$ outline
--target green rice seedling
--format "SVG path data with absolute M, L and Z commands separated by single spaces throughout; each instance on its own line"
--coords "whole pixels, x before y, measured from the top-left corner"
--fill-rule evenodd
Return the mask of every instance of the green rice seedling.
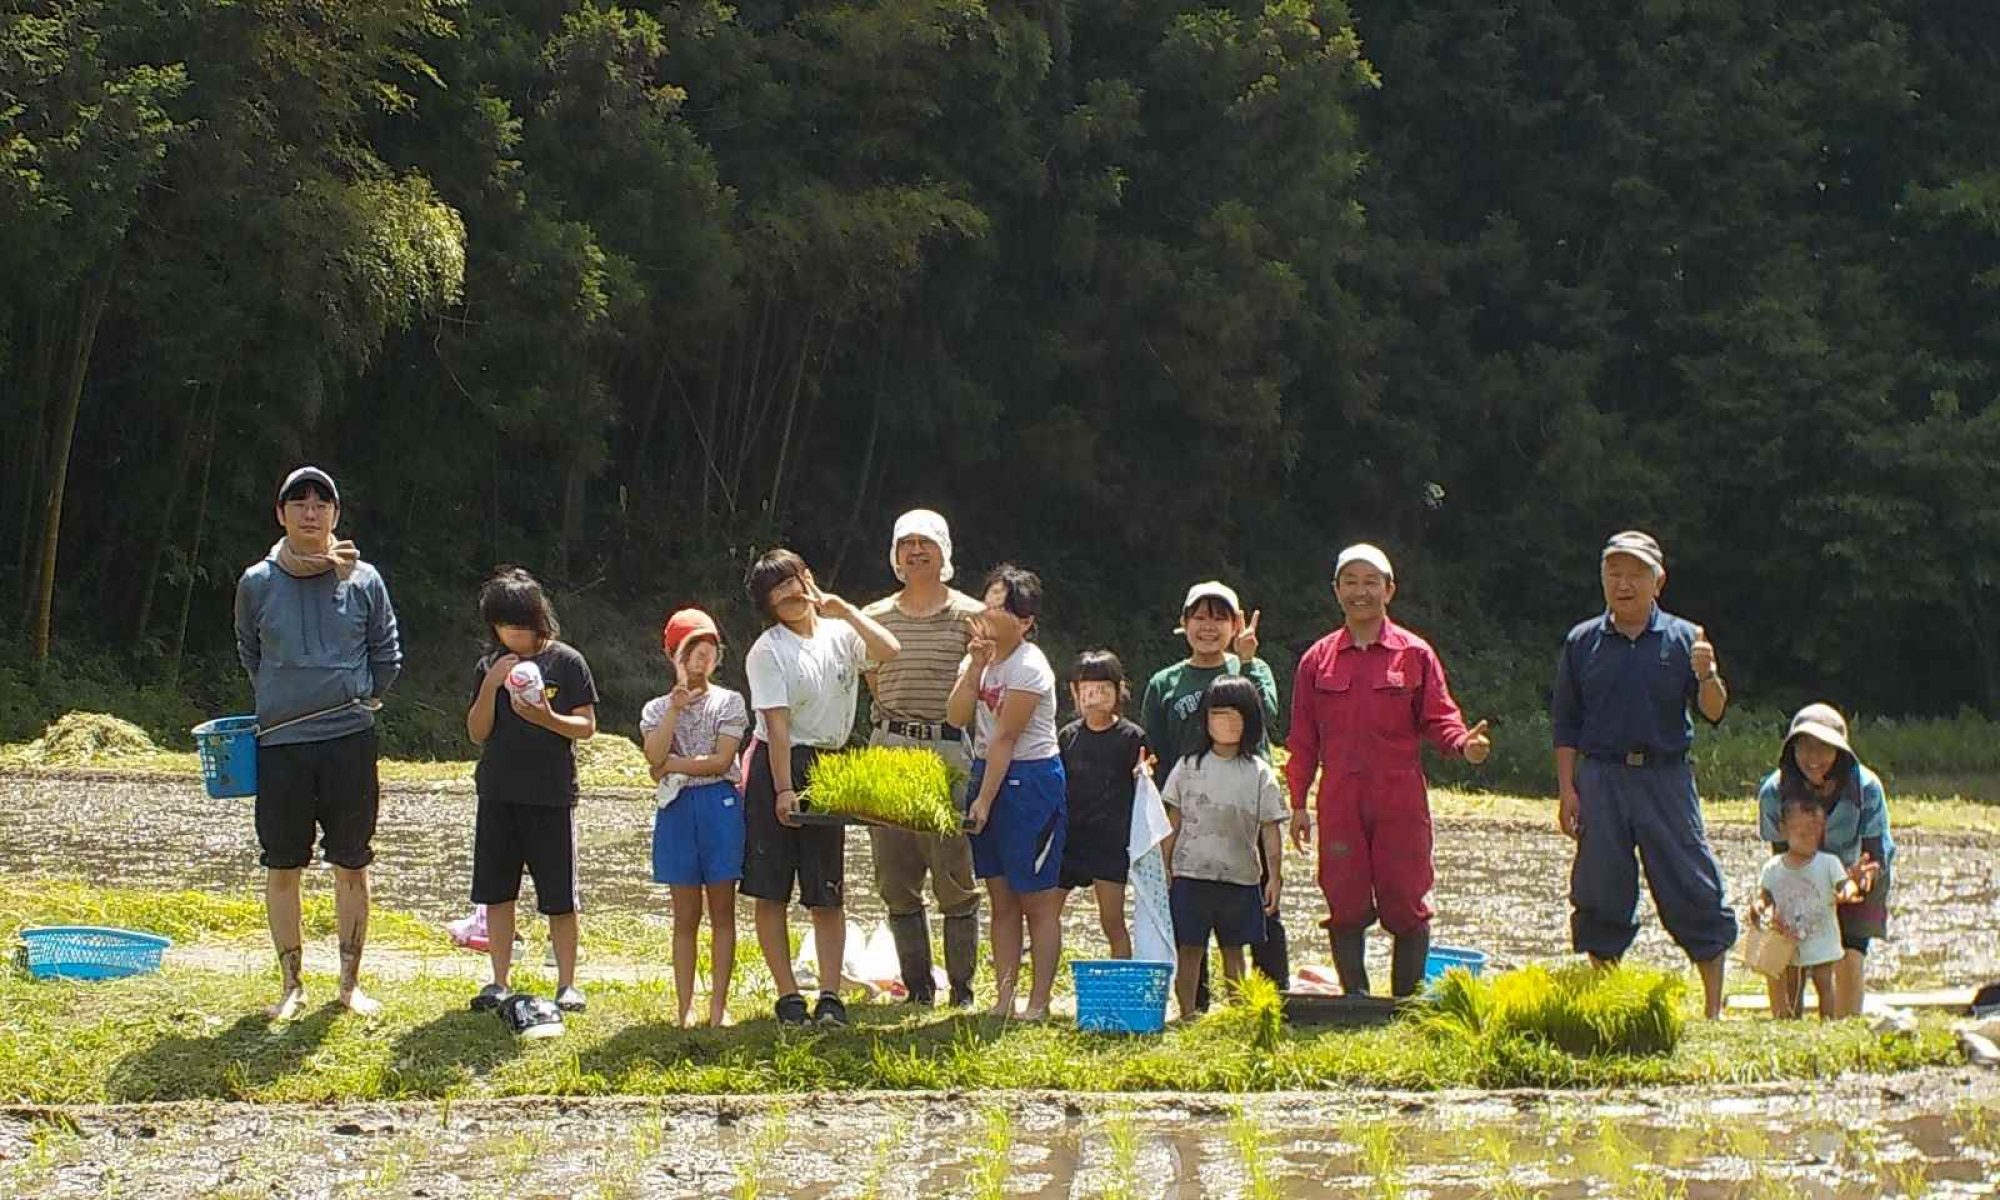
M 1244 1194 L 1252 1200 L 1276 1200 L 1282 1193 L 1277 1181 L 1273 1178 L 1267 1161 L 1268 1147 L 1264 1132 L 1255 1119 L 1239 1106 L 1232 1118 L 1229 1128 L 1229 1137 L 1237 1152 L 1246 1186 Z
M 1141 1189 L 1137 1171 L 1140 1145 L 1136 1124 L 1130 1110 L 1121 1110 L 1106 1120 L 1104 1127 L 1104 1138 L 1110 1156 L 1109 1169 L 1111 1178 L 1098 1194 L 1098 1200 L 1138 1200 Z
M 962 831 L 961 817 L 953 803 L 954 771 L 940 755 L 928 748 L 875 746 L 823 756 L 816 762 L 804 799 L 809 811 L 844 816 L 928 833 L 953 834 Z
M 1969 1101 L 1962 1101 L 1953 1106 L 1952 1115 L 1959 1126 L 1959 1141 L 1968 1148 L 1990 1155 L 2000 1155 L 2000 1109 Z
M 1553 970 L 1535 964 L 1489 978 L 1449 971 L 1437 988 L 1422 1024 L 1435 1038 L 1492 1044 L 1510 1037 L 1526 1037 L 1582 1059 L 1605 1054 L 1665 1055 L 1677 1048 L 1684 1030 L 1683 1000 L 1687 985 L 1678 975 L 1627 965 L 1604 969 L 1578 964 Z
M 1403 1179 L 1404 1154 L 1394 1128 L 1386 1122 L 1379 1122 L 1358 1128 L 1356 1140 L 1362 1163 L 1370 1176 L 1370 1194 L 1378 1200 L 1400 1200 L 1406 1191 Z
M 969 1181 L 973 1196 L 979 1200 L 1001 1200 L 1011 1173 L 1011 1157 L 1015 1139 L 1013 1118 L 1005 1108 L 997 1105 L 986 1109 L 984 1116 L 984 1130 L 981 1145 L 975 1155 L 973 1168 Z
M 731 1194 L 734 1200 L 758 1200 L 763 1195 L 764 1175 L 771 1155 L 784 1144 L 786 1133 L 786 1111 L 781 1105 L 769 1110 L 750 1138 L 747 1148 L 736 1164 L 736 1182 Z
M 879 1200 L 897 1149 L 909 1136 L 909 1121 L 905 1118 L 899 1118 L 875 1143 L 871 1150 L 869 1169 L 864 1179 L 858 1200 Z
M 1901 1197 L 1905 1200 L 1922 1200 L 1931 1190 L 1927 1160 L 1919 1154 L 1890 1165 L 1883 1174 L 1882 1182 L 1888 1193 Z

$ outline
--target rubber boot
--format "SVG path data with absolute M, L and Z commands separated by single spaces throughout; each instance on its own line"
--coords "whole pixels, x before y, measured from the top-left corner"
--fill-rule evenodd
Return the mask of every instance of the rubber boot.
M 1407 934 L 1394 935 L 1392 945 L 1392 995 L 1399 1000 L 1414 995 L 1423 981 L 1431 943 L 1430 927 L 1426 925 Z
M 979 944 L 977 909 L 971 912 L 945 918 L 943 922 L 944 949 L 947 973 L 950 983 L 950 1004 L 954 1007 L 970 1007 L 974 1002 L 972 983 L 976 973 Z
M 1261 973 L 1276 983 L 1281 991 L 1288 990 L 1292 981 L 1287 932 L 1278 914 L 1271 914 L 1266 917 L 1266 939 L 1251 948 L 1252 963 Z
M 935 988 L 932 951 L 925 912 L 920 910 L 915 913 L 890 916 L 889 924 L 897 950 L 902 977 L 910 1003 L 926 1006 L 935 1004 Z
M 1353 996 L 1364 996 L 1370 994 L 1370 986 L 1365 959 L 1366 929 L 1357 929 L 1348 931 L 1333 931 L 1331 936 L 1333 957 L 1343 994 Z

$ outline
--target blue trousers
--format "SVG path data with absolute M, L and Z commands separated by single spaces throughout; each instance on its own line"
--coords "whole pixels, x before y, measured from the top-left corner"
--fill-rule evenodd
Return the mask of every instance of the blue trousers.
M 1569 883 L 1573 949 L 1604 959 L 1619 959 L 1637 935 L 1638 868 L 1641 864 L 1663 927 L 1693 961 L 1705 961 L 1727 952 L 1739 935 L 1735 914 L 1726 901 L 1720 866 L 1707 839 L 1691 763 L 1639 767 L 1583 757 L 1576 766 L 1582 828 Z

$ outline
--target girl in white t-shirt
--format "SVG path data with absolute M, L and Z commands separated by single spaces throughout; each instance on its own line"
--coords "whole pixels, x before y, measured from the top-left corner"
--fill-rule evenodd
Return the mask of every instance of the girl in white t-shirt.
M 1759 900 L 1753 915 L 1798 942 L 1793 964 L 1810 980 L 1819 998 L 1822 1021 L 1834 1017 L 1834 967 L 1844 957 L 1837 906 L 1859 902 L 1873 879 L 1873 861 L 1860 868 L 1864 878 L 1853 878 L 1838 857 L 1820 850 L 1825 826 L 1824 810 L 1809 796 L 1787 797 L 1779 813 L 1779 827 L 1788 848 L 1766 861 L 1760 876 Z M 1773 1017 L 1799 1017 L 1804 989 L 1794 995 L 1788 987 L 1771 989 Z
M 774 1011 L 779 1025 L 846 1025 L 848 1016 L 837 991 L 845 945 L 844 888 L 844 827 L 799 825 L 794 816 L 818 754 L 844 746 L 854 717 L 860 675 L 871 664 L 891 660 L 901 651 L 896 637 L 838 596 L 821 592 L 804 562 L 791 550 L 775 549 L 760 557 L 745 579 L 748 597 L 770 623 L 746 656 L 745 665 L 755 717 L 755 739 L 744 786 L 745 852 L 740 892 L 754 898 L 757 938 L 779 995 Z M 791 966 L 788 913 L 795 886 L 799 900 L 811 913 L 821 992 L 810 1013 Z
M 1043 591 L 1038 575 L 1005 563 L 988 574 L 984 613 L 970 620 L 968 652 L 947 705 L 947 720 L 974 733 L 969 814 L 975 875 L 987 882 L 991 905 L 991 939 L 998 993 L 993 1015 L 1012 1019 L 1025 922 L 1032 959 L 1032 984 L 1024 1019 L 1045 1018 L 1060 952 L 1062 892 L 1059 887 L 1067 824 L 1066 782 L 1055 732 L 1055 675 L 1043 652 L 1032 641 Z

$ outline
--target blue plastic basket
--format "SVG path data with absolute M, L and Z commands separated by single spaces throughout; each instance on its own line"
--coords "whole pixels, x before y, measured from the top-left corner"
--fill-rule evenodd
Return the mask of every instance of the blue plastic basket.
M 1174 965 L 1168 962 L 1123 960 L 1073 960 L 1071 964 L 1077 1002 L 1077 1027 L 1088 1032 L 1158 1033 L 1164 1029 L 1167 1001 Z
M 1488 954 L 1476 950 L 1438 946 L 1433 946 L 1429 952 L 1425 966 L 1424 982 L 1428 985 L 1436 983 L 1448 971 L 1454 968 L 1464 968 L 1473 976 L 1481 975 L 1488 961 Z
M 202 723 L 192 730 L 207 792 L 213 798 L 236 798 L 256 795 L 257 788 L 257 719 L 254 715 L 219 718 Z
M 163 953 L 173 942 L 164 936 L 115 928 L 84 926 L 31 927 L 21 931 L 26 969 L 34 978 L 112 979 L 158 970 Z

